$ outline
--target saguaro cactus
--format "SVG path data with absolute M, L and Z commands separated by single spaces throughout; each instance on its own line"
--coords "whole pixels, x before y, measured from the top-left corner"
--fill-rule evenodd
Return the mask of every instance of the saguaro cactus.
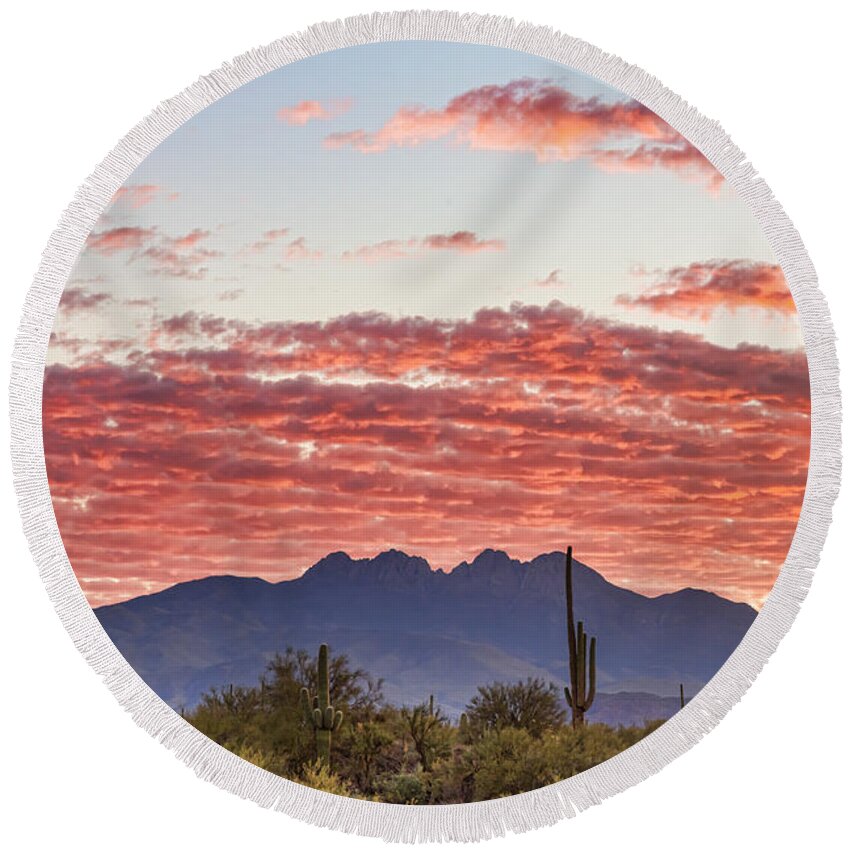
M 332 733 L 340 728 L 343 718 L 343 713 L 333 707 L 330 702 L 328 662 L 328 645 L 322 644 L 319 649 L 317 676 L 318 693 L 311 698 L 309 690 L 305 687 L 301 689 L 301 703 L 307 725 L 314 728 L 318 759 L 329 767 L 331 749 Z
M 596 679 L 596 637 L 591 638 L 588 665 L 587 648 L 587 635 L 580 620 L 576 626 L 574 615 L 572 576 L 572 547 L 569 546 L 566 555 L 565 582 L 570 684 L 564 688 L 566 701 L 572 713 L 572 725 L 575 729 L 584 725 L 584 716 L 591 706 L 595 697 Z
M 680 708 L 685 708 L 685 702 L 684 687 L 683 683 L 680 683 L 679 692 L 680 690 Z

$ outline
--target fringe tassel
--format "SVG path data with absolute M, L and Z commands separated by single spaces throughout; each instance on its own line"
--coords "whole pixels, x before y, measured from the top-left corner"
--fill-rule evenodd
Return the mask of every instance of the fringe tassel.
M 27 299 L 14 350 L 11 384 L 12 455 L 15 484 L 25 533 L 51 600 L 76 645 L 133 719 L 203 778 L 233 793 L 312 824 L 399 842 L 478 840 L 553 824 L 645 779 L 694 745 L 741 698 L 789 628 L 808 590 L 829 525 L 840 478 L 840 399 L 834 331 L 809 258 L 798 234 L 768 187 L 722 129 L 640 69 L 579 40 L 553 30 L 503 17 L 445 11 L 405 11 L 357 16 L 319 24 L 237 57 L 163 103 L 126 135 L 77 192 L 48 243 Z M 230 753 L 190 726 L 149 688 L 116 650 L 88 605 L 67 558 L 52 509 L 42 446 L 41 399 L 46 350 L 62 290 L 90 230 L 115 192 L 156 145 L 202 109 L 251 80 L 290 63 L 331 50 L 380 41 L 415 39 L 466 42 L 503 47 L 538 55 L 594 76 L 645 104 L 695 145 L 744 199 L 764 231 L 791 288 L 801 322 L 810 375 L 812 415 L 810 468 L 802 511 L 789 553 L 775 586 L 744 640 L 714 677 L 681 711 L 643 741 L 589 771 L 539 790 L 488 802 L 440 806 L 401 806 L 351 799 L 318 791 L 270 774 Z

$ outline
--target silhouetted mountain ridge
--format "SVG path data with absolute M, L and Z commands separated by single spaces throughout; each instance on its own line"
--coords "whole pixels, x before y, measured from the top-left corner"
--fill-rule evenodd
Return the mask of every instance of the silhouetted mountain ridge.
M 211 685 L 254 684 L 271 656 L 289 646 L 314 651 L 323 640 L 336 652 L 346 652 L 355 664 L 384 679 L 387 698 L 399 704 L 418 702 L 430 693 L 450 712 L 459 712 L 479 686 L 496 680 L 511 681 L 537 675 L 561 684 L 567 676 L 563 552 L 549 552 L 524 563 L 490 548 L 448 572 L 433 570 L 425 559 L 392 549 L 371 558 L 354 559 L 344 552 L 329 553 L 298 578 L 273 584 L 258 578 L 215 576 L 178 584 L 161 592 L 95 610 L 114 643 L 151 687 L 173 706 L 192 706 Z M 757 614 L 751 607 L 692 587 L 651 598 L 611 583 L 587 566 L 574 560 L 575 606 L 589 633 L 598 636 L 599 712 L 641 720 L 640 711 L 675 708 L 679 681 L 691 695 L 710 678 L 737 645 Z

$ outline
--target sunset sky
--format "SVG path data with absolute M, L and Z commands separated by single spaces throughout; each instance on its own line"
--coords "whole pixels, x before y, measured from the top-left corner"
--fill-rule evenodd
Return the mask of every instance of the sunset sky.
M 161 144 L 118 193 L 90 236 L 65 290 L 49 351 L 44 400 L 45 453 L 57 519 L 72 564 L 92 605 L 118 601 L 209 574 L 259 575 L 274 581 L 295 576 L 332 550 L 363 557 L 394 546 L 445 570 L 491 546 L 523 559 L 572 544 L 578 557 L 616 583 L 653 595 L 692 585 L 759 606 L 787 554 L 805 487 L 810 429 L 807 368 L 793 301 L 765 239 L 745 207 L 700 154 L 649 110 L 593 79 L 530 55 L 496 48 L 436 42 L 404 42 L 342 49 L 285 67 L 216 102 Z

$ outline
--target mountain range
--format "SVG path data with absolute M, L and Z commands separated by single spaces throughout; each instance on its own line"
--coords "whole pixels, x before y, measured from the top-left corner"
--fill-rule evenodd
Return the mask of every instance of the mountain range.
M 269 660 L 288 646 L 313 652 L 325 641 L 334 653 L 345 652 L 353 664 L 383 679 L 386 699 L 398 705 L 419 703 L 432 694 L 450 715 L 457 715 L 482 684 L 538 676 L 562 686 L 568 675 L 565 616 L 564 553 L 552 552 L 522 563 L 504 553 L 489 549 L 449 571 L 432 570 L 426 560 L 392 549 L 369 559 L 353 559 L 343 552 L 329 554 L 296 579 L 273 583 L 257 578 L 214 576 L 181 583 L 160 592 L 95 609 L 99 622 L 131 665 L 160 696 L 175 708 L 192 707 L 210 686 L 255 685 Z M 613 723 L 634 723 L 672 715 L 679 706 L 679 683 L 691 696 L 717 671 L 740 641 L 756 616 L 755 609 L 691 587 L 652 598 L 608 582 L 596 571 L 574 560 L 575 615 L 597 639 L 598 695 L 589 719 Z

